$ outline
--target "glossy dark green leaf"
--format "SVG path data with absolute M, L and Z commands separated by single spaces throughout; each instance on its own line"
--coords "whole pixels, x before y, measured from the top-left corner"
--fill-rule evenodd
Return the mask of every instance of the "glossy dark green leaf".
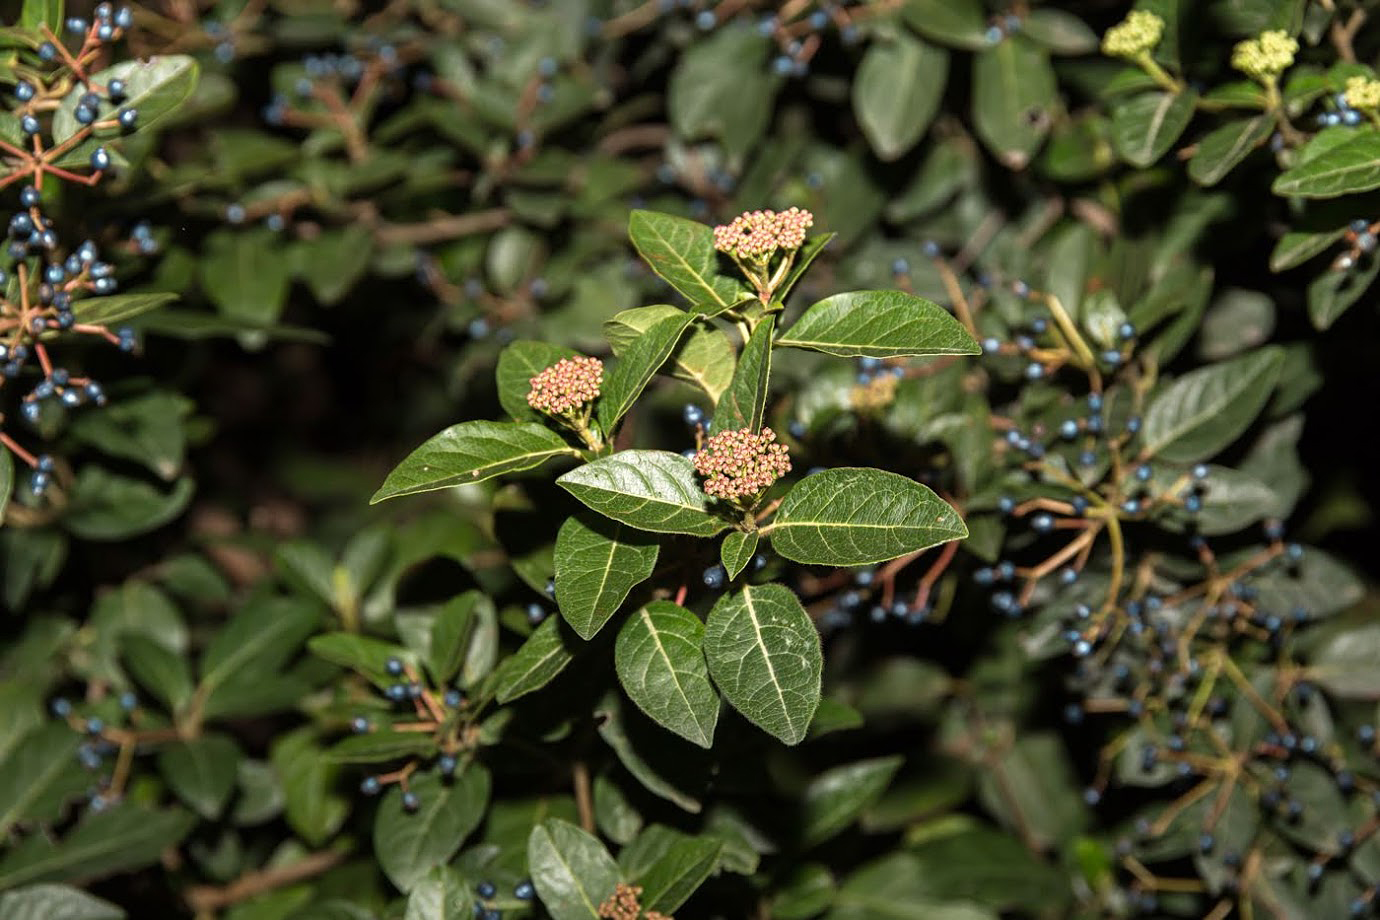
M 479 763 L 471 762 L 463 767 L 450 782 L 442 781 L 435 772 L 422 772 L 413 775 L 409 787 L 418 799 L 418 807 L 410 812 L 402 804 L 403 790 L 393 785 L 380 801 L 373 828 L 374 853 L 383 871 L 400 890 L 406 892 L 422 881 L 433 868 L 448 863 L 467 837 L 479 826 L 488 808 L 491 784 L 489 771 Z
M 836 881 L 827 867 L 819 863 L 805 863 L 792 870 L 779 885 L 771 902 L 772 916 L 781 920 L 807 920 L 820 914 L 832 904 L 837 888 Z
M 1349 139 L 1282 173 L 1273 181 L 1272 190 L 1276 195 L 1310 198 L 1330 198 L 1367 191 L 1380 187 L 1380 132 L 1367 129 L 1358 132 Z
M 156 529 L 178 517 L 190 501 L 195 488 L 192 481 L 186 478 L 178 479 L 168 491 L 161 491 L 148 482 L 115 474 L 93 464 L 86 464 L 80 470 L 62 521 L 65 528 L 83 539 L 99 541 L 121 540 Z
M 617 610 L 633 587 L 650 577 L 654 569 L 660 546 L 644 534 L 619 523 L 590 515 L 576 515 L 567 519 L 558 532 L 555 547 L 555 582 L 557 603 L 566 622 L 584 639 L 591 639 Z
M 192 813 L 179 809 L 150 810 L 131 804 L 125 804 L 104 812 L 90 812 L 56 843 L 43 835 L 30 835 L 0 858 L 0 890 L 36 882 L 75 879 L 87 880 L 154 865 L 166 849 L 179 843 L 196 823 Z
M 559 434 L 541 425 L 528 423 L 472 421 L 451 426 L 422 444 L 395 468 L 371 499 L 371 504 L 393 498 L 483 481 L 503 474 L 530 469 L 558 456 L 575 455 L 575 451 Z
M 622 879 L 618 866 L 596 838 L 568 822 L 552 818 L 532 828 L 527 845 L 527 860 L 532 879 L 542 904 L 554 920 L 597 920 L 599 906 Z
M 462 669 L 481 615 L 476 612 L 477 608 L 487 607 L 491 619 L 494 614 L 492 601 L 479 590 L 465 592 L 451 599 L 438 612 L 431 626 L 428 670 L 435 681 L 443 683 L 451 681 Z
M 1270 271 L 1280 272 L 1297 266 L 1327 251 L 1341 239 L 1347 230 L 1343 227 L 1331 231 L 1319 232 L 1294 230 L 1286 233 L 1279 239 L 1270 256 Z
M 1316 329 L 1326 330 L 1348 309 L 1360 300 L 1371 287 L 1380 271 L 1380 259 L 1369 258 L 1359 267 L 1344 271 L 1328 267 L 1323 269 L 1307 287 L 1307 298 L 1309 315 Z
M 947 901 L 925 897 L 920 862 L 914 855 L 903 851 L 886 856 L 866 864 L 848 877 L 840 887 L 833 901 L 833 908 L 826 916 L 826 920 L 997 920 L 998 913 L 968 901 Z
M 713 34 L 692 44 L 680 55 L 668 85 L 666 105 L 672 126 L 685 141 L 714 136 L 731 155 L 742 156 L 759 140 L 768 125 L 779 80 L 768 73 L 767 63 L 774 44 L 745 18 L 736 17 L 715 30 Z
M 561 360 L 575 357 L 579 354 L 574 349 L 543 342 L 520 340 L 512 343 L 503 349 L 499 356 L 495 373 L 498 398 L 504 410 L 515 420 L 521 422 L 541 422 L 548 418 L 530 406 L 527 401 L 531 378 Z
M 807 846 L 817 844 L 834 836 L 850 825 L 885 792 L 901 765 L 902 758 L 898 755 L 859 761 L 824 771 L 812 779 L 805 789 L 802 802 L 802 840 Z
M 606 374 L 596 409 L 600 425 L 606 433 L 612 432 L 616 424 L 628 411 L 655 374 L 675 350 L 694 317 L 686 313 L 679 313 L 659 321 L 647 330 L 625 350 L 611 371 Z
M 505 703 L 542 688 L 558 675 L 574 657 L 573 639 L 564 634 L 561 619 L 548 616 L 514 654 L 502 661 L 494 673 L 493 680 L 497 701 Z
M 179 299 L 180 294 L 170 293 L 136 293 L 84 298 L 75 302 L 73 312 L 78 322 L 101 325 L 121 323 L 162 307 Z
M 730 579 L 736 578 L 753 558 L 759 545 L 760 536 L 757 531 L 746 532 L 733 531 L 726 535 L 721 546 L 721 561 Z
M 81 738 L 70 726 L 59 722 L 51 722 L 26 733 L 16 747 L 0 764 L 0 834 L 7 836 L 21 822 L 37 820 L 53 821 L 60 817 L 67 802 L 80 794 L 86 787 L 87 777 L 77 764 L 76 755 Z
M 1191 462 L 1210 457 L 1234 441 L 1254 420 L 1266 403 L 1278 377 L 1283 357 L 1282 350 L 1269 346 L 1230 361 L 1194 370 L 1157 391 L 1146 411 L 1143 435 L 1146 453 L 1179 462 Z
M 921 863 L 916 880 L 924 896 L 939 900 L 961 900 L 1000 910 L 1058 911 L 1071 899 L 1068 882 L 1055 867 L 1036 858 L 1016 837 L 983 827 L 975 827 L 958 833 L 939 837 L 911 850 Z
M 803 740 L 819 702 L 823 661 L 819 634 L 794 593 L 780 585 L 746 586 L 739 592 L 724 595 L 713 607 L 706 622 L 703 647 L 710 673 L 727 700 L 750 721 L 787 744 L 796 744 Z
M 968 50 L 979 50 L 991 45 L 987 37 L 987 17 L 980 0 L 907 0 L 902 7 L 902 15 L 907 25 L 926 37 L 945 45 Z
M 1028 166 L 1049 131 L 1058 103 L 1054 74 L 1046 51 L 1017 35 L 1005 38 L 996 45 L 974 55 L 973 74 L 973 120 L 978 136 L 995 156 L 1009 168 L 1019 170 Z
M 715 409 L 709 430 L 711 436 L 727 430 L 749 429 L 755 432 L 761 430 L 768 396 L 772 359 L 772 338 L 775 327 L 775 316 L 769 315 L 760 321 L 744 345 L 730 384 Z
M 706 537 L 715 535 L 727 527 L 726 522 L 710 514 L 710 498 L 703 492 L 691 461 L 683 456 L 666 451 L 644 450 L 625 450 L 583 465 L 561 476 L 556 482 L 592 510 L 637 529 L 660 533 L 675 533 Z
M 777 344 L 815 350 L 843 357 L 863 356 L 881 358 L 912 356 L 978 354 L 980 350 L 976 341 L 950 313 L 931 301 L 897 291 L 862 291 L 833 295 L 811 306 L 791 328 L 782 334 Z
M 714 245 L 712 228 L 704 224 L 672 215 L 643 210 L 633 210 L 629 217 L 628 234 L 632 243 L 648 266 L 690 301 L 694 312 L 717 314 L 742 299 L 747 290 L 736 279 L 719 273 L 719 257 Z
M 474 916 L 474 895 L 469 884 L 456 870 L 448 866 L 436 866 L 414 884 L 409 893 L 403 920 L 471 920 Z
M 657 859 L 633 877 L 631 883 L 643 888 L 641 900 L 644 910 L 655 910 L 667 915 L 676 910 L 717 870 L 724 845 L 722 840 L 709 836 L 694 836 L 682 835 L 657 826 L 649 829 L 646 836 L 665 830 L 665 844 L 654 847 L 660 854 Z
M 1267 116 L 1262 115 L 1252 118 L 1232 121 L 1215 129 L 1198 142 L 1196 149 L 1188 164 L 1188 173 L 1193 180 L 1201 185 L 1211 186 L 1220 181 L 1255 149 L 1266 141 L 1274 130 L 1274 121 Z
M 431 755 L 436 752 L 436 742 L 432 736 L 416 732 L 405 732 L 377 729 L 361 734 L 350 735 L 341 739 L 322 755 L 327 762 L 339 764 L 377 764 Z
M 668 601 L 652 601 L 631 615 L 620 631 L 615 648 L 615 669 L 625 692 L 641 710 L 663 727 L 704 748 L 711 747 L 719 713 L 719 697 L 711 683 L 703 652 L 704 626 L 693 613 Z
M 692 814 L 699 814 L 703 807 L 701 799 L 706 783 L 707 758 L 701 750 L 666 734 L 653 721 L 627 705 L 615 691 L 610 691 L 601 700 L 596 710 L 597 731 L 628 773 L 649 792 Z
M 244 756 L 234 741 L 224 735 L 206 735 L 195 739 L 171 742 L 159 748 L 158 767 L 173 792 L 185 803 L 207 820 L 214 820 L 224 808 L 235 785 L 239 761 Z
M 196 405 L 190 399 L 173 393 L 156 391 L 112 403 L 101 412 L 80 414 L 69 428 L 73 437 L 112 456 L 141 463 L 166 481 L 174 480 L 182 469 L 187 439 L 187 422 Z
M 201 288 L 223 316 L 265 325 L 278 321 L 286 303 L 292 272 L 290 253 L 279 245 L 277 237 L 266 228 L 228 229 L 217 231 L 208 236 L 199 265 Z
M 775 551 L 796 562 L 839 566 L 868 564 L 887 560 L 966 536 L 967 530 L 957 512 L 925 486 L 897 474 L 874 469 L 836 468 L 809 475 L 796 484 L 786 496 L 767 530 Z
M 1028 733 L 1023 735 L 986 769 L 979 774 L 979 800 L 1009 828 L 1022 827 L 1024 836 L 1045 846 L 1070 839 L 1088 819 L 1088 813 L 1081 798 L 1070 761 L 1062 740 L 1052 733 Z
M 1098 35 L 1077 15 L 1054 7 L 1039 7 L 1031 10 L 1021 23 L 1021 32 L 1053 53 L 1067 55 L 1082 55 L 1097 51 L 1100 41 Z
M 34 884 L 0 894 L 0 916 L 12 920 L 123 920 L 127 915 L 123 909 L 74 887 L 54 884 Z
M 285 815 L 288 825 L 305 840 L 319 847 L 338 831 L 350 813 L 354 800 L 341 789 L 342 766 L 326 756 L 311 729 L 301 729 L 278 736 L 269 752 L 272 768 L 282 786 Z
M 869 46 L 853 78 L 852 105 L 862 130 L 877 155 L 884 160 L 894 160 L 908 152 L 924 134 L 937 111 L 945 86 L 949 63 L 948 52 L 904 33 L 897 33 L 892 39 L 878 38 Z
M 736 361 L 732 345 L 724 332 L 714 327 L 696 324 L 687 331 L 670 357 L 671 375 L 698 386 L 715 404 L 730 384 Z M 604 332 L 615 354 L 621 356 L 655 323 L 682 313 L 681 309 L 667 305 L 654 305 L 621 311 L 603 324 Z
M 1154 163 L 1166 154 L 1183 133 L 1193 116 L 1197 95 L 1189 89 L 1178 92 L 1153 92 L 1137 95 L 1117 105 L 1112 112 L 1112 140 L 1121 157 L 1135 166 L 1146 167 Z
M 313 636 L 307 643 L 309 649 L 314 655 L 363 675 L 380 688 L 399 682 L 400 678 L 387 672 L 387 661 L 392 658 L 397 658 L 406 664 L 415 664 L 414 656 L 402 646 L 371 637 L 347 632 L 339 631 Z
M 142 130 L 182 105 L 192 93 L 198 79 L 198 65 L 195 59 L 186 55 L 162 55 L 143 60 L 125 61 L 91 75 L 90 80 L 101 87 L 113 79 L 123 80 L 127 89 L 119 107 L 138 110 L 137 129 Z M 75 118 L 75 108 L 85 90 L 78 85 L 65 97 L 53 117 L 53 140 L 59 145 L 84 127 Z M 124 130 L 113 123 L 110 127 L 96 130 L 97 136 L 119 136 Z M 101 113 L 101 121 L 113 120 L 114 114 Z

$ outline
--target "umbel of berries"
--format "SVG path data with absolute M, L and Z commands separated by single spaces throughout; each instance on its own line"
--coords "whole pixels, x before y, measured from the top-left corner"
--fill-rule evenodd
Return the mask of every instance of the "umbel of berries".
M 602 443 L 599 433 L 593 429 L 591 417 L 593 404 L 599 395 L 603 379 L 603 363 L 594 357 L 578 356 L 561 360 L 531 378 L 527 402 L 532 408 L 551 416 L 576 432 L 590 449 L 597 449 Z
M 711 437 L 694 457 L 695 469 L 705 478 L 704 489 L 707 495 L 751 507 L 763 492 L 791 469 L 787 448 L 777 441 L 774 433 L 769 427 L 757 432 L 744 428 L 721 432 Z
M 808 211 L 793 207 L 786 211 L 757 210 L 741 214 L 730 223 L 714 227 L 714 241 L 716 249 L 730 257 L 757 291 L 762 303 L 770 304 L 775 292 L 788 277 L 798 251 L 805 241 L 807 231 L 813 224 L 813 215 Z

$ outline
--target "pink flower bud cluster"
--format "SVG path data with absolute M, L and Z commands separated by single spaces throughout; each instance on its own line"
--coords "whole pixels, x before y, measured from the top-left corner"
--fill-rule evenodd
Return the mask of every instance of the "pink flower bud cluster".
M 759 494 L 791 469 L 787 446 L 775 442 L 776 436 L 770 428 L 763 428 L 759 434 L 745 428 L 722 432 L 710 438 L 694 458 L 695 469 L 706 478 L 704 488 L 706 493 L 713 497 L 730 500 Z
M 594 400 L 599 395 L 603 377 L 603 365 L 599 359 L 582 356 L 561 360 L 531 378 L 527 402 L 533 408 L 549 414 L 560 414 L 579 407 Z
M 776 250 L 792 251 L 804 244 L 807 230 L 814 224 L 811 212 L 793 207 L 783 212 L 764 210 L 746 212 L 735 218 L 731 224 L 715 226 L 714 235 L 716 249 L 741 259 L 753 259 L 769 257 Z

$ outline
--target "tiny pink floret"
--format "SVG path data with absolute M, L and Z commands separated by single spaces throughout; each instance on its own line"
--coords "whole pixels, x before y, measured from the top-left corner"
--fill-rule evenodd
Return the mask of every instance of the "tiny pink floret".
M 581 407 L 599 396 L 603 375 L 603 365 L 599 359 L 581 356 L 561 360 L 531 378 L 527 401 L 532 408 L 550 414 L 559 414 Z
M 705 478 L 704 491 L 712 497 L 730 500 L 757 495 L 792 469 L 786 445 L 776 442 L 774 432 L 768 427 L 757 433 L 747 428 L 737 430 L 722 432 L 710 438 L 694 458 L 694 467 Z
M 726 225 L 720 225 L 713 228 L 716 249 L 741 259 L 757 259 L 769 257 L 776 250 L 793 251 L 803 245 L 808 230 L 813 224 L 813 215 L 808 211 L 793 207 L 786 211 L 780 212 L 765 210 L 745 212 Z

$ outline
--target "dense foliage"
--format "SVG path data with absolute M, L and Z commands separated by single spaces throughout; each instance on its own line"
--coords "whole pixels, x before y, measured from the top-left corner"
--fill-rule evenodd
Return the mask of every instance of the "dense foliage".
M 0 920 L 197 916 L 257 920 L 697 918 L 1334 917 L 1373 915 L 1380 883 L 1380 668 L 1370 557 L 1375 451 L 1369 431 L 1380 176 L 1380 49 L 1369 0 L 1141 0 L 1137 3 L 952 0 L 392 0 L 155 0 L 141 7 L 25 0 L 0 30 L 0 631 Z

